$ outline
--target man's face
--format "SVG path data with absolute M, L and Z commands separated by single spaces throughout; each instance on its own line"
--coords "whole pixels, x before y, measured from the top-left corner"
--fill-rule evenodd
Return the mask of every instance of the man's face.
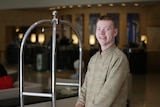
M 114 44 L 115 42 L 115 36 L 117 35 L 118 31 L 114 26 L 113 22 L 110 20 L 100 20 L 97 22 L 96 31 L 96 37 L 102 49 L 102 50 L 107 48 Z

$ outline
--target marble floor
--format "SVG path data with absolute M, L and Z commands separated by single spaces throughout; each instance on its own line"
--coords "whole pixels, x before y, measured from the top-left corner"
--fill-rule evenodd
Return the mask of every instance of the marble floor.
M 156 72 L 152 72 L 154 73 L 138 74 L 132 74 L 131 88 L 130 97 L 130 101 L 129 107 L 160 107 L 160 97 L 159 99 L 160 93 L 160 73 Z M 49 71 L 43 72 L 35 72 L 34 70 L 30 70 L 29 66 L 28 68 L 25 69 L 25 80 L 32 82 L 42 83 L 44 88 L 46 88 L 48 85 L 48 78 L 50 77 L 50 73 Z M 57 77 L 62 78 L 68 78 L 75 72 L 73 71 L 58 71 L 57 73 Z

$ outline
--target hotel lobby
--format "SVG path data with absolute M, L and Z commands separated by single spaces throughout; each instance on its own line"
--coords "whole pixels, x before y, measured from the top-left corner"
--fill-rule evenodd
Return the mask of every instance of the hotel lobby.
M 7 72 L 14 80 L 14 88 L 0 90 L 0 107 L 16 107 L 20 106 L 19 92 L 20 68 L 20 51 L 25 34 L 32 25 L 41 20 L 50 20 L 51 22 L 38 25 L 29 32 L 24 44 L 22 63 L 23 67 L 24 91 L 40 93 L 47 93 L 48 97 L 52 90 L 52 74 L 55 74 L 55 82 L 65 83 L 78 84 L 78 80 L 77 67 L 79 64 L 74 65 L 76 61 L 80 58 L 81 50 L 82 45 L 82 82 L 84 78 L 87 68 L 88 62 L 92 55 L 99 50 L 99 46 L 95 38 L 95 20 L 101 15 L 106 14 L 110 14 L 114 16 L 118 23 L 119 32 L 116 38 L 116 44 L 126 55 L 130 64 L 130 71 L 131 75 L 129 83 L 129 93 L 126 107 L 159 107 L 160 103 L 159 97 L 160 95 L 159 87 L 160 75 L 160 47 L 159 37 L 160 31 L 160 16 L 159 12 L 160 6 L 160 0 L 154 0 L 110 0 L 107 1 L 103 0 L 98 1 L 88 0 L 76 1 L 70 0 L 66 1 L 53 0 L 55 1 L 48 0 L 39 3 L 35 0 L 31 2 L 17 0 L 8 5 L 7 1 L 0 1 L 0 30 L 1 34 L 0 45 L 0 63 L 3 64 Z M 56 107 L 60 107 L 67 106 L 74 107 L 78 94 L 78 87 L 70 85 L 55 85 L 54 89 L 55 91 Z M 24 107 L 52 107 L 51 98 L 31 96 L 24 96 Z M 52 21 L 54 18 L 53 12 L 56 11 L 56 17 L 59 22 L 56 26 L 56 34 L 53 33 Z M 52 47 L 54 46 L 52 43 L 53 39 L 56 45 L 54 50 L 56 50 L 54 56 L 53 55 Z M 78 35 L 74 30 L 73 28 L 77 29 Z M 62 22 L 67 20 L 67 24 Z M 68 25 L 74 26 L 69 28 Z M 131 22 L 131 19 L 136 22 Z M 55 38 L 52 38 L 54 34 Z

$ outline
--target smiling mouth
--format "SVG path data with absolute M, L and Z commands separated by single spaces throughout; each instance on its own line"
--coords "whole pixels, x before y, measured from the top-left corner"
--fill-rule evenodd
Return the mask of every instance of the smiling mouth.
M 106 37 L 99 37 L 99 39 L 106 39 Z

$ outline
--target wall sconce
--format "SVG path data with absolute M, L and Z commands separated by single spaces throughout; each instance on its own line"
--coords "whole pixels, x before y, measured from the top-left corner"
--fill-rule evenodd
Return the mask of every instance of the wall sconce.
M 14 30 L 17 32 L 21 31 L 20 30 L 18 27 Z
M 144 41 L 145 44 L 147 44 L 147 36 L 145 35 L 141 35 L 141 41 Z
M 45 40 L 45 36 L 44 33 L 40 33 L 39 35 L 38 33 L 38 43 L 43 44 Z
M 31 35 L 30 39 L 32 43 L 35 43 L 36 41 L 36 34 L 34 33 L 32 34 Z
M 18 39 L 21 40 L 23 37 L 23 33 L 19 33 L 18 35 Z
M 95 45 L 96 41 L 95 35 L 91 34 L 89 38 L 89 44 L 91 45 Z
M 78 44 L 78 38 L 76 34 L 72 34 L 73 45 L 74 44 Z

